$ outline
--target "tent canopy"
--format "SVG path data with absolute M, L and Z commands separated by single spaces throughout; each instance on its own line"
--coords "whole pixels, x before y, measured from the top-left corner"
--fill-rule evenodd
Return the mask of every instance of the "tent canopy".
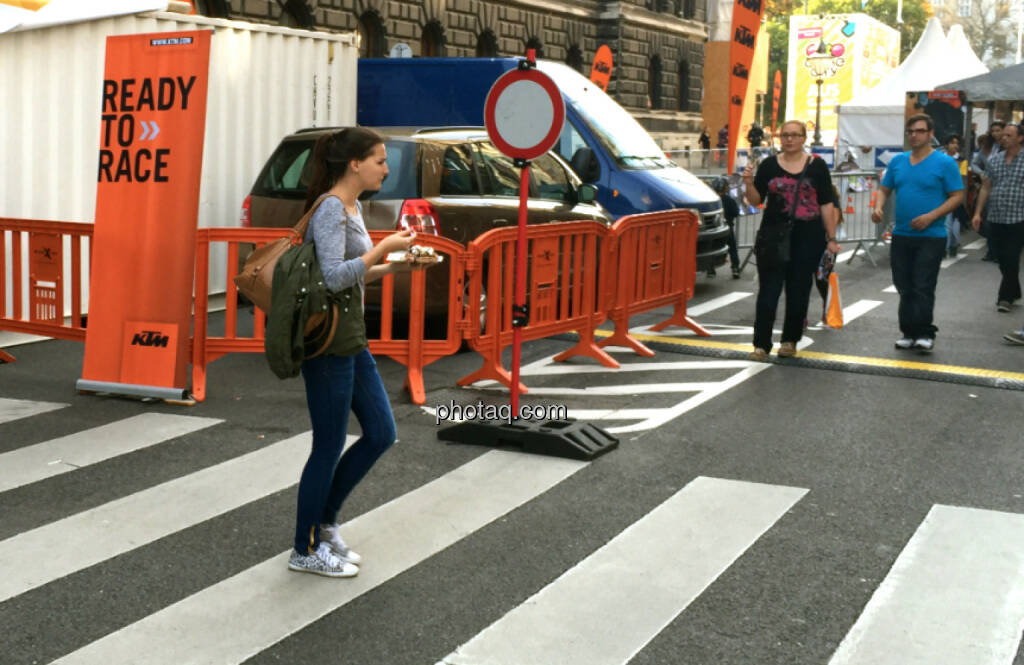
M 1013 101 L 1024 101 L 1024 62 L 985 74 L 941 84 L 940 88 L 945 89 L 962 90 L 966 95 L 969 102 Z
M 958 46 L 947 39 L 937 18 L 932 17 L 928 22 L 920 39 L 906 59 L 877 85 L 839 107 L 839 147 L 855 145 L 903 146 L 903 121 L 905 113 L 907 92 L 932 90 L 946 87 L 938 84 L 952 76 L 966 77 L 986 73 L 988 69 L 972 54 L 969 58 L 964 50 L 971 51 L 965 40 Z

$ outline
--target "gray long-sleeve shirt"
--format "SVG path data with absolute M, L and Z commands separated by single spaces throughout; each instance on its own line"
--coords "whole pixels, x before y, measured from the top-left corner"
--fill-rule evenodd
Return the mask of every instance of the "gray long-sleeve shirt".
M 357 200 L 358 215 L 351 215 L 347 213 L 341 200 L 334 196 L 327 196 L 320 204 L 311 219 L 304 240 L 315 243 L 317 257 L 328 288 L 336 292 L 358 283 L 361 293 L 364 289 L 364 277 L 367 267 L 360 257 L 372 248 L 372 242 L 366 230 L 361 214 L 361 206 Z

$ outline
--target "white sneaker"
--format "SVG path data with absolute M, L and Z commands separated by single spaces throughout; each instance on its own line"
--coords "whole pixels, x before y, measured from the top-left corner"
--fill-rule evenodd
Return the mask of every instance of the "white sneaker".
M 922 352 L 932 352 L 934 345 L 934 340 L 930 338 L 919 338 L 913 341 L 913 347 Z
M 914 339 L 904 336 L 895 341 L 895 348 L 903 350 L 910 349 L 914 344 Z
M 289 559 L 288 568 L 294 571 L 311 573 L 329 577 L 353 577 L 358 574 L 359 570 L 358 566 L 334 555 L 329 545 L 325 542 L 321 542 L 318 548 L 314 553 L 305 555 L 293 550 Z
M 327 543 L 330 547 L 333 553 L 349 562 L 357 565 L 362 562 L 362 557 L 357 553 L 348 547 L 340 535 L 340 525 L 336 523 L 334 524 L 320 524 L 320 535 L 321 543 Z

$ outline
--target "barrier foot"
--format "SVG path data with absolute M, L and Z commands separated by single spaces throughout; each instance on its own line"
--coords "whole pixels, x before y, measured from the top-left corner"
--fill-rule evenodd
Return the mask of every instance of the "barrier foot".
M 425 390 L 423 380 L 422 372 L 417 369 L 409 368 L 407 371 L 405 381 L 403 386 L 408 392 L 413 403 L 419 405 L 425 404 Z
M 5 363 L 12 363 L 16 361 L 15 357 L 7 353 L 0 349 L 0 362 Z
M 597 343 L 599 347 L 616 346 L 629 348 L 640 356 L 651 357 L 655 355 L 654 351 L 627 333 L 617 329 L 613 334 Z
M 671 317 L 651 327 L 651 330 L 657 332 L 662 330 L 671 325 L 684 326 L 695 332 L 699 336 L 706 337 L 710 337 L 711 333 L 704 328 L 692 318 L 686 314 L 685 307 L 679 308 L 678 307 Z
M 206 371 L 204 366 L 193 365 L 192 372 L 192 387 L 191 394 L 193 399 L 197 402 L 202 402 L 205 400 L 206 386 Z
M 511 391 L 512 382 L 511 373 L 503 367 L 490 364 L 485 361 L 484 365 L 476 371 L 460 379 L 456 382 L 458 386 L 467 386 L 479 381 L 488 380 L 493 380 L 502 384 Z M 519 382 L 519 394 L 527 394 L 529 389 L 521 382 Z
M 617 369 L 621 365 L 605 351 L 594 342 L 592 330 L 589 335 L 580 335 L 580 340 L 575 346 L 555 356 L 553 360 L 557 362 L 563 362 L 572 357 L 577 356 L 584 356 L 592 358 L 598 361 L 603 366 Z

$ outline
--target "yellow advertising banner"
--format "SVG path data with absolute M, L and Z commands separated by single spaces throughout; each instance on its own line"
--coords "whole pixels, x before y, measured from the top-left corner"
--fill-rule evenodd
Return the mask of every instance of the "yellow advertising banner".
M 799 15 L 790 17 L 789 72 L 787 87 L 787 117 L 807 122 L 808 134 L 813 133 L 820 100 L 820 129 L 824 145 L 833 145 L 838 126 L 836 107 L 874 86 L 899 63 L 899 32 L 864 14 L 838 15 Z

